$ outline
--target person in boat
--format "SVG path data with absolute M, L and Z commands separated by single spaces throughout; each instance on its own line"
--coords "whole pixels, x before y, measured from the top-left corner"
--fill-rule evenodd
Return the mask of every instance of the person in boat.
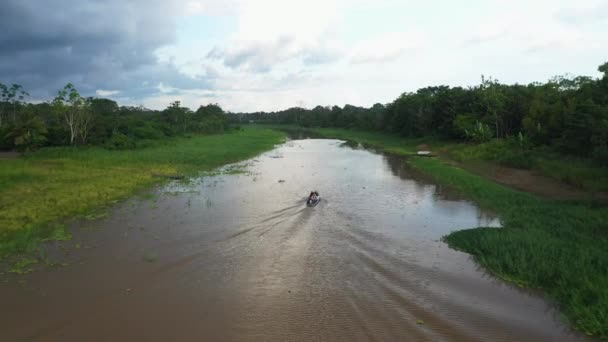
M 313 190 L 310 194 L 307 202 L 310 203 L 311 203 L 317 199 L 319 195 L 318 196 L 318 192 L 314 191 Z

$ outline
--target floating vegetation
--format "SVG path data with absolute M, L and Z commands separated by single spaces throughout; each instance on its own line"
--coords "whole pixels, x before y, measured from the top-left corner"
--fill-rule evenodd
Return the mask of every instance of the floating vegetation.
M 8 272 L 14 274 L 21 275 L 28 274 L 34 271 L 33 270 L 33 269 L 28 266 L 30 266 L 38 263 L 38 260 L 37 260 L 33 258 L 23 258 L 13 263 L 9 269 Z
M 143 257 L 143 260 L 150 263 L 155 262 L 158 260 L 158 255 L 152 252 L 146 252 Z
M 58 224 L 54 225 L 53 225 L 48 234 L 46 238 L 40 240 L 44 242 L 49 241 L 67 241 L 72 239 L 72 235 L 69 231 L 66 225 Z
M 94 211 L 87 214 L 83 215 L 83 218 L 87 220 L 97 220 L 106 218 L 110 215 L 109 214 L 106 210 L 101 211 L 97 210 L 99 211 Z

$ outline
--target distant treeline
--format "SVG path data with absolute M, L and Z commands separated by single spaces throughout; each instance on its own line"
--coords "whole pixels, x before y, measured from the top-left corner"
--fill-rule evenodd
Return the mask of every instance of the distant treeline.
M 558 76 L 545 83 L 534 83 L 527 85 L 506 85 L 490 78 L 483 78 L 480 85 L 467 88 L 443 86 L 421 88 L 415 92 L 404 93 L 388 105 L 376 104 L 369 108 L 346 105 L 342 108 L 337 106 L 329 107 L 318 106 L 312 109 L 292 108 L 277 112 L 240 113 L 231 116 L 231 121 L 299 125 L 305 127 L 336 127 L 383 131 L 410 137 L 431 136 L 465 141 L 484 142 L 496 138 L 510 140 L 522 148 L 532 148 L 540 146 L 548 146 L 560 152 L 589 157 L 604 165 L 608 165 L 608 62 L 597 69 L 604 74 L 602 78 Z
M 228 117 L 218 105 L 212 104 L 200 107 L 195 111 L 182 107 L 179 101 L 173 102 L 165 110 L 159 111 L 138 107 L 119 106 L 116 102 L 108 99 L 81 96 L 72 84 L 66 85 L 52 102 L 46 102 L 37 104 L 27 103 L 26 99 L 29 94 L 19 84 L 7 85 L 0 83 L 0 149 L 27 151 L 46 146 L 81 145 L 99 145 L 111 149 L 127 149 L 149 145 L 152 141 L 163 138 L 189 134 L 222 132 L 228 127 Z

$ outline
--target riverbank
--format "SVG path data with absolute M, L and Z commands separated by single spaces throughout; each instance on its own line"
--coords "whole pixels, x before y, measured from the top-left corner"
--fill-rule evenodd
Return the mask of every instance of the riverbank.
M 447 186 L 438 186 L 421 172 L 413 172 L 399 157 L 387 157 L 329 139 L 291 140 L 253 158 L 194 179 L 187 184 L 175 183 L 160 186 L 109 208 L 107 218 L 92 221 L 74 220 L 72 240 L 50 244 L 46 250 L 51 266 L 32 266 L 32 274 L 0 276 L 0 300 L 7 309 L 0 318 L 3 340 L 80 341 L 89 339 L 93 330 L 97 340 L 136 340 L 287 341 L 296 336 L 302 340 L 353 341 L 379 340 L 454 341 L 586 341 L 556 319 L 557 312 L 547 301 L 490 277 L 466 255 L 437 240 L 457 227 L 480 225 L 497 226 L 496 214 L 484 210 Z M 316 187 L 323 197 L 315 208 L 305 208 L 305 194 Z M 149 322 L 173 322 L 170 327 Z M 374 198 L 369 202 L 352 199 Z
M 478 263 L 500 278 L 523 287 L 540 289 L 559 304 L 560 309 L 572 327 L 587 334 L 608 338 L 608 252 L 605 247 L 608 242 L 608 208 L 593 201 L 558 200 L 543 198 L 507 187 L 455 166 L 453 162 L 438 158 L 410 157 L 408 163 L 435 178 L 438 182 L 447 184 L 467 195 L 478 204 L 499 213 L 503 227 L 499 229 L 482 227 L 457 231 L 445 236 L 444 240 L 453 248 L 470 253 Z M 387 152 L 412 157 L 420 144 L 429 144 L 437 149 L 442 147 L 440 142 L 429 142 L 422 139 L 406 139 L 395 136 L 376 133 L 338 129 L 312 129 L 314 133 L 327 137 L 353 141 Z
M 321 135 L 348 140 L 354 140 L 368 146 L 373 146 L 389 153 L 404 155 L 415 155 L 421 144 L 432 150 L 444 160 L 470 172 L 516 189 L 553 199 L 578 200 L 608 200 L 608 173 L 605 169 L 592 164 L 589 160 L 557 154 L 546 149 L 532 150 L 521 153 L 504 141 L 495 140 L 482 144 L 453 143 L 428 137 L 418 138 L 403 138 L 398 136 L 367 131 L 326 128 L 316 128 L 312 130 Z M 280 129 L 296 130 L 303 129 L 295 126 L 275 126 Z M 519 167 L 512 167 L 513 163 Z
M 284 133 L 266 129 L 249 128 L 229 133 L 166 140 L 148 148 L 119 151 L 111 151 L 100 148 L 46 148 L 22 158 L 5 160 L 0 163 L 0 258 L 33 251 L 41 241 L 68 239 L 70 234 L 61 220 L 80 215 L 94 217 L 101 208 L 131 196 L 141 190 L 171 179 L 184 177 L 216 168 L 222 165 L 246 159 L 270 149 L 284 138 Z

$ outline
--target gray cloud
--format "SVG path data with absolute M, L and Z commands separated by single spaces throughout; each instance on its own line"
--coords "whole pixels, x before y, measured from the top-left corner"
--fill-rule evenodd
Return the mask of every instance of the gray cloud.
M 294 36 L 282 36 L 274 40 L 266 41 L 254 41 L 237 44 L 227 47 L 215 47 L 208 53 L 207 58 L 219 60 L 226 66 L 233 69 L 239 68 L 248 71 L 263 73 L 268 72 L 278 65 L 288 60 L 299 59 L 305 64 L 326 64 L 337 60 L 341 57 L 337 52 L 322 44 L 311 45 L 301 44 Z
M 293 37 L 281 37 L 275 40 L 264 42 L 258 41 L 250 42 L 236 46 L 225 48 L 215 47 L 208 53 L 207 57 L 213 59 L 221 60 L 226 67 L 233 68 L 242 68 L 249 71 L 260 72 L 266 72 L 271 71 L 272 67 L 290 54 L 288 50 L 294 42 Z
M 94 95 L 96 89 L 119 90 L 122 96 L 137 98 L 155 93 L 160 82 L 171 87 L 192 89 L 209 87 L 208 82 L 181 74 L 173 64 L 157 62 L 155 50 L 173 42 L 176 34 L 175 19 L 180 6 L 179 2 L 160 0 L 135 0 L 126 2 L 122 0 L 57 0 L 50 2 L 31 0 L 3 0 L 0 7 L 0 82 L 22 84 L 35 97 L 44 99 L 54 95 L 66 82 L 73 82 L 84 95 Z
M 557 11 L 553 16 L 563 23 L 574 25 L 587 24 L 602 21 L 608 20 L 608 2 L 604 2 L 599 4 L 594 7 L 585 9 L 569 8 L 564 9 Z

